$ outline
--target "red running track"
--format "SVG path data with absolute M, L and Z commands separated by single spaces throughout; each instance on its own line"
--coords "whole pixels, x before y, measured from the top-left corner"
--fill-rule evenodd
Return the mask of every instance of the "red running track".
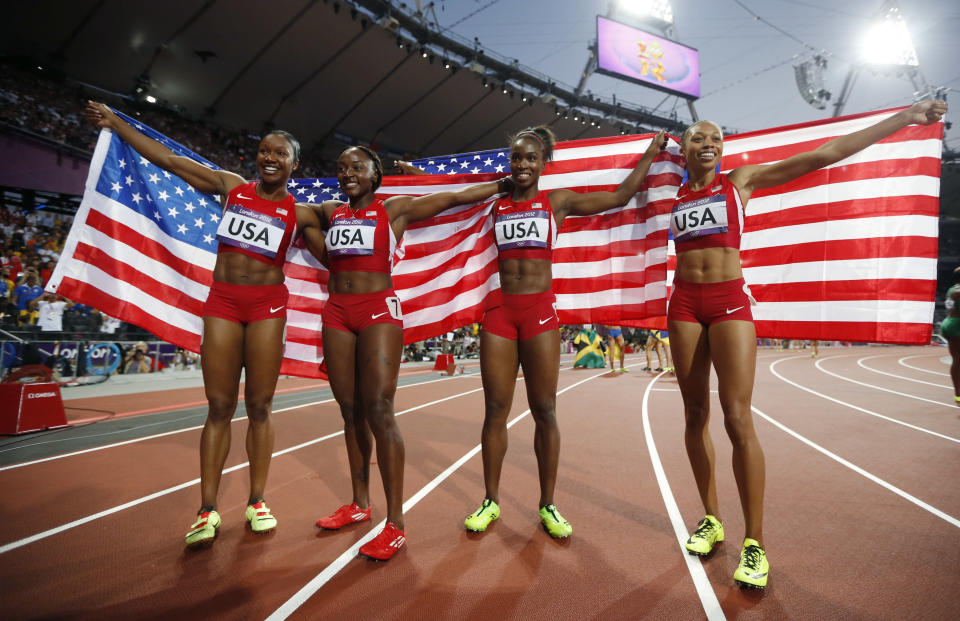
M 575 528 L 571 540 L 552 541 L 538 526 L 536 466 L 522 380 L 517 385 L 510 445 L 502 479 L 502 517 L 484 534 L 465 533 L 461 521 L 483 498 L 479 443 L 483 401 L 479 377 L 424 374 L 397 394 L 398 421 L 406 441 L 407 546 L 388 564 L 355 559 L 355 546 L 379 525 L 372 522 L 336 532 L 319 532 L 312 523 L 350 497 L 339 414 L 332 400 L 276 413 L 276 445 L 267 498 L 281 524 L 274 534 L 258 538 L 242 521 L 248 486 L 242 438 L 247 421 L 237 419 L 218 506 L 225 521 L 216 544 L 209 550 L 186 552 L 181 542 L 197 502 L 197 428 L 32 464 L 0 468 L 6 528 L 0 538 L 0 590 L 5 618 L 261 619 L 265 618 L 454 619 L 472 618 L 631 619 L 954 619 L 960 616 L 954 593 L 960 581 L 960 408 L 953 406 L 944 348 L 823 348 L 817 361 L 802 352 L 760 351 L 754 400 L 755 422 L 767 459 L 765 539 L 773 570 L 766 592 L 742 592 L 732 583 L 743 527 L 719 405 L 714 398 L 711 428 L 717 452 L 717 478 L 727 540 L 705 561 L 684 554 L 679 540 L 702 515 L 682 440 L 682 408 L 674 379 L 641 372 L 637 356 L 629 374 L 562 369 L 557 411 L 563 435 L 557 505 Z M 374 520 L 383 520 L 382 488 L 373 472 Z M 135 395 L 130 410 L 142 409 Z

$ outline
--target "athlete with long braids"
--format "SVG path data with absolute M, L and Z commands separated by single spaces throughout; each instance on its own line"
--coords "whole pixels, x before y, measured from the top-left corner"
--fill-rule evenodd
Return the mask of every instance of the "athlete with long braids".
M 485 490 L 485 497 L 478 509 L 465 519 L 466 530 L 481 532 L 500 516 L 499 489 L 501 470 L 508 444 L 507 418 L 512 403 L 518 368 L 522 366 L 531 413 L 535 424 L 534 440 L 540 486 L 539 515 L 542 526 L 552 537 L 563 538 L 572 535 L 572 527 L 554 505 L 554 493 L 559 459 L 560 437 L 555 411 L 560 355 L 560 335 L 552 284 L 552 250 L 558 230 L 567 215 L 587 216 L 625 205 L 639 190 L 654 159 L 665 144 L 664 133 L 658 133 L 635 167 L 613 192 L 578 193 L 567 189 L 540 191 L 538 184 L 547 162 L 551 160 L 556 139 L 550 129 L 542 126 L 521 130 L 510 139 L 510 166 L 513 189 L 509 196 L 497 201 L 493 214 L 499 263 L 500 289 L 489 296 L 482 324 L 480 355 L 485 411 L 481 437 Z
M 402 511 L 403 491 L 404 443 L 394 417 L 394 399 L 402 354 L 403 326 L 400 302 L 394 293 L 391 275 L 394 250 L 408 224 L 425 219 L 453 206 L 476 202 L 509 189 L 508 179 L 471 186 L 456 192 L 443 192 L 417 197 L 401 196 L 379 199 L 374 195 L 382 180 L 383 170 L 379 157 L 367 147 L 357 146 L 344 150 L 337 161 L 337 181 L 350 202 L 328 201 L 320 205 L 326 236 L 329 270 L 329 298 L 323 310 L 322 334 L 325 363 L 332 390 L 344 420 L 344 434 L 351 475 L 353 500 L 316 524 L 323 529 L 334 529 L 371 519 L 369 491 L 369 466 L 372 449 L 371 433 L 376 442 L 377 460 L 386 493 L 387 523 L 381 534 L 360 548 L 360 554 L 374 560 L 389 560 L 405 543 L 404 517 Z

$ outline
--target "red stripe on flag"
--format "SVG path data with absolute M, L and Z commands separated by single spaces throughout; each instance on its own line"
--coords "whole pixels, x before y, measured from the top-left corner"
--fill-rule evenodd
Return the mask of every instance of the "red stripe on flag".
M 744 225 L 744 231 L 749 232 L 803 224 L 850 219 L 899 216 L 926 216 L 939 217 L 939 201 L 938 197 L 920 196 L 897 196 L 860 199 L 803 205 L 797 207 L 747 216 Z M 748 204 L 747 212 L 751 211 Z
M 196 352 L 200 350 L 200 335 L 182 329 L 170 324 L 128 301 L 116 298 L 89 284 L 72 278 L 64 278 L 58 289 L 58 293 L 76 302 L 83 303 L 124 321 L 149 328 L 150 332 L 162 339 Z
M 854 260 L 870 260 L 880 258 L 906 257 L 937 258 L 937 238 L 907 236 L 909 237 L 871 237 L 860 239 L 815 242 L 740 251 L 743 267 L 755 267 L 819 261 Z
M 936 286 L 935 281 L 911 279 L 864 279 L 862 280 L 847 280 L 807 282 L 799 282 L 769 285 L 756 284 L 750 285 L 751 292 L 758 302 L 840 301 L 865 300 L 889 300 L 928 301 L 935 292 Z
M 929 344 L 932 333 L 932 324 L 868 322 L 845 322 L 839 321 L 829 322 L 807 321 L 767 321 L 755 320 L 758 338 L 810 339 L 831 341 L 900 344 L 906 345 Z
M 728 171 L 743 165 L 773 163 L 801 153 L 812 151 L 838 136 L 827 136 L 815 139 L 794 142 L 761 149 L 757 149 L 723 156 L 721 166 L 721 171 Z M 939 130 L 935 126 L 921 126 L 911 125 L 882 140 L 875 144 L 890 144 L 935 138 L 939 138 L 942 132 L 942 126 Z M 744 134 L 739 134 L 725 139 L 728 144 L 735 144 L 739 140 L 744 139 L 748 140 L 752 137 Z
M 840 183 L 873 179 L 885 179 L 912 176 L 924 176 L 935 177 L 939 175 L 941 163 L 940 158 L 891 159 L 880 161 L 854 163 L 842 166 L 815 171 L 802 176 L 794 181 L 769 189 L 755 191 L 751 197 L 755 198 L 803 190 Z M 909 188 L 903 189 L 909 194 Z
M 74 259 L 93 265 L 114 278 L 129 284 L 157 300 L 199 316 L 202 311 L 204 302 L 190 296 L 179 289 L 165 284 L 155 279 L 129 264 L 116 260 L 101 249 L 79 243 L 74 254 Z
M 179 257 L 162 244 L 119 222 L 95 210 L 90 209 L 85 222 L 89 226 L 120 242 L 135 249 L 142 254 L 163 264 L 190 279 L 202 284 L 212 282 L 212 272 L 204 268 Z

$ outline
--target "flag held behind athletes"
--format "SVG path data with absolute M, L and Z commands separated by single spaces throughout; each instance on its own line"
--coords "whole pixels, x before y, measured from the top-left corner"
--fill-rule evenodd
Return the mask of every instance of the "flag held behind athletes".
M 215 233 L 222 209 L 217 197 L 200 194 L 183 181 L 151 164 L 112 132 L 102 131 L 94 153 L 84 197 L 49 288 L 129 322 L 147 328 L 161 338 L 198 352 L 203 325 L 200 317 L 216 259 Z M 661 314 L 665 307 L 666 231 L 662 223 L 653 232 L 635 201 L 630 206 L 580 224 L 571 218 L 557 244 L 557 289 L 562 321 L 596 321 Z M 411 226 L 399 251 L 407 256 L 395 266 L 395 286 L 403 303 L 407 342 L 423 339 L 480 319 L 486 293 L 498 285 L 489 211 L 491 201 L 447 211 L 432 221 Z M 281 373 L 317 377 L 321 350 L 320 315 L 325 298 L 328 273 L 301 247 L 293 246 L 284 269 L 289 292 L 287 340 Z M 543 188 L 612 189 L 631 169 L 645 149 L 650 137 L 629 137 L 558 144 L 558 160 L 544 176 Z M 383 197 L 402 193 L 419 194 L 481 182 L 501 175 L 470 175 L 436 178 L 424 177 L 386 177 L 379 193 Z M 674 153 L 665 155 L 652 171 L 653 186 L 647 192 L 660 211 L 668 207 L 670 192 L 675 193 L 681 172 Z M 340 197 L 330 180 L 290 180 L 290 190 L 301 200 L 316 201 Z M 132 118 L 124 117 L 131 125 L 179 153 L 214 168 L 212 164 Z M 647 235 L 660 235 L 660 240 L 644 240 Z
M 745 278 L 761 304 L 754 308 L 759 336 L 925 344 L 930 338 L 935 283 L 941 124 L 925 127 L 910 126 L 847 160 L 782 187 L 755 193 L 747 208 L 742 251 Z M 216 197 L 199 195 L 183 181 L 151 165 L 111 132 L 102 132 L 96 148 L 84 198 L 49 288 L 149 330 L 161 338 L 198 351 L 202 324 L 199 315 L 211 281 L 216 249 L 214 239 L 221 208 Z M 654 163 L 643 191 L 627 207 L 589 218 L 567 218 L 554 251 L 554 282 L 561 323 L 644 324 L 665 311 L 665 296 L 676 257 L 668 256 L 669 210 L 683 170 L 674 146 Z M 407 342 L 419 340 L 480 319 L 485 294 L 498 286 L 490 213 L 491 201 L 447 211 L 431 221 L 415 224 L 407 231 L 394 272 L 394 284 L 403 303 Z M 614 188 L 639 159 L 650 138 L 630 136 L 560 143 L 540 182 L 541 189 L 569 188 L 582 192 Z M 317 377 L 320 319 L 328 273 L 302 248 L 293 247 L 285 271 L 291 296 L 282 373 Z M 722 168 L 727 171 L 743 163 L 771 163 L 881 120 L 896 109 L 727 137 Z M 501 176 L 507 167 L 490 156 L 490 173 L 385 178 L 378 195 L 417 194 L 461 187 Z M 333 180 L 309 179 L 289 182 L 295 197 L 312 202 L 339 197 Z M 178 152 L 213 166 L 172 141 L 127 117 L 129 123 Z M 480 172 L 481 154 L 468 154 L 471 164 L 455 168 Z M 455 162 L 464 155 L 434 159 Z
M 741 254 L 744 277 L 758 303 L 753 309 L 758 337 L 834 340 L 902 344 L 929 344 L 931 336 L 936 286 L 940 168 L 943 122 L 927 126 L 908 126 L 851 157 L 782 186 L 755 192 L 746 208 Z M 725 137 L 721 173 L 746 164 L 769 164 L 817 147 L 834 138 L 866 128 L 903 109 L 897 108 Z M 671 239 L 668 281 L 672 282 L 675 258 Z M 662 317 L 655 326 L 666 327 Z

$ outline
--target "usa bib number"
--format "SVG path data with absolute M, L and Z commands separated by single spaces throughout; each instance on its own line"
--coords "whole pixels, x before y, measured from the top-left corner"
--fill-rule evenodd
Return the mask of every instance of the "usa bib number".
M 671 215 L 670 227 L 676 242 L 688 241 L 711 234 L 724 233 L 728 231 L 728 224 L 726 202 L 726 193 L 686 202 L 682 202 L 675 205 Z
M 283 220 L 234 204 L 230 204 L 224 214 L 218 227 L 217 236 L 218 241 L 263 255 L 269 258 L 276 257 L 286 228 Z
M 549 222 L 550 214 L 542 209 L 498 215 L 495 222 L 495 230 L 498 249 L 507 250 L 517 248 L 548 248 Z
M 343 256 L 372 255 L 374 251 L 374 238 L 377 221 L 368 219 L 352 218 L 338 218 L 334 222 L 327 234 L 326 241 L 330 256 Z

